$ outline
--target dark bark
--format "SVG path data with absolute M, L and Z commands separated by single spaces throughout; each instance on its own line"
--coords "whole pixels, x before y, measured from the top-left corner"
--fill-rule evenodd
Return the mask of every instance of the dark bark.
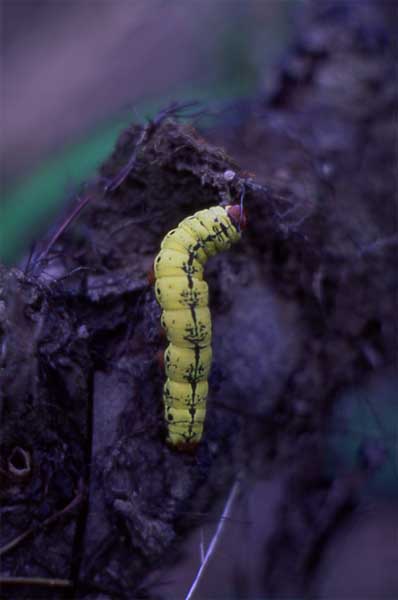
M 148 575 L 177 556 L 180 539 L 202 520 L 194 514 L 210 510 L 214 500 L 238 474 L 247 482 L 270 477 L 282 492 L 276 501 L 275 524 L 265 538 L 254 581 L 234 555 L 234 587 L 244 595 L 303 593 L 323 546 L 346 512 L 355 504 L 355 495 L 366 478 L 370 464 L 360 466 L 341 480 L 327 478 L 321 462 L 326 428 L 334 402 L 343 389 L 393 369 L 396 356 L 397 145 L 396 140 L 397 94 L 395 52 L 392 23 L 393 3 L 322 3 L 306 9 L 294 44 L 283 63 L 264 84 L 265 92 L 245 106 L 236 106 L 236 120 L 222 121 L 205 139 L 167 114 L 145 128 L 133 126 L 122 135 L 96 182 L 84 189 L 85 206 L 70 226 L 34 256 L 25 272 L 1 270 L 3 298 L 0 308 L 2 334 L 2 546 L 34 525 L 37 531 L 3 554 L 2 575 L 71 579 L 78 597 L 100 597 L 101 591 L 113 597 L 162 596 Z M 250 224 L 240 244 L 208 265 L 215 358 L 204 442 L 195 456 L 176 454 L 165 446 L 161 403 L 162 377 L 155 355 L 163 346 L 159 325 L 159 309 L 146 277 L 164 234 L 184 217 L 200 209 L 227 200 L 240 201 L 243 193 Z M 67 513 L 44 528 L 39 525 L 63 509 L 82 491 L 82 480 L 87 494 L 76 512 Z M 10 597 L 33 597 L 32 587 L 11 588 Z M 266 513 L 267 499 L 264 495 L 254 506 Z M 43 590 L 42 597 L 59 597 L 60 591 Z M 22 471 L 28 455 L 32 466 Z M 159 578 L 167 578 L 167 570 L 159 570 Z

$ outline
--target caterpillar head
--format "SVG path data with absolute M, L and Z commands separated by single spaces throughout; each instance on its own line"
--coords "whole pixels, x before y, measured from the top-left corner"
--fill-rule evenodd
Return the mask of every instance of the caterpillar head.
M 234 205 L 229 205 L 225 207 L 225 209 L 230 219 L 239 231 L 245 229 L 247 225 L 247 217 L 246 213 L 244 209 L 241 205 L 236 204 Z

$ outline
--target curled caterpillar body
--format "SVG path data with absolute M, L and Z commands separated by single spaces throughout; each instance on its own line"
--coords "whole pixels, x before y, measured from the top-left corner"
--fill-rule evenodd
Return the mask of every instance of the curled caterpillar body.
M 165 236 L 154 264 L 156 297 L 162 309 L 161 323 L 166 332 L 169 344 L 164 354 L 165 371 L 167 379 L 164 386 L 163 394 L 165 417 L 168 429 L 167 442 L 174 447 L 186 450 L 195 447 L 202 437 L 208 391 L 208 378 L 212 360 L 211 341 L 211 319 L 208 304 L 208 285 L 203 279 L 204 265 L 208 258 L 217 253 L 228 248 L 241 237 L 240 229 L 245 220 L 240 207 L 234 206 L 224 207 L 217 206 L 200 211 L 185 219 Z

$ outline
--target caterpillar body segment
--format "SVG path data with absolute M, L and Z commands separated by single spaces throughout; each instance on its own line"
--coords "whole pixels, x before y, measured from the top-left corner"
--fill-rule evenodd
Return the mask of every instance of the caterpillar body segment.
M 167 277 L 189 276 L 198 279 L 203 279 L 203 266 L 197 259 L 188 260 L 188 254 L 179 251 L 167 249 L 163 249 L 158 255 L 155 261 L 154 269 L 156 278 Z
M 208 306 L 209 297 L 208 286 L 205 281 L 193 278 L 191 287 L 187 288 L 187 284 L 186 277 L 163 277 L 157 280 L 155 289 L 158 300 L 164 310 L 176 310 L 184 308 L 189 308 L 194 305 L 200 307 L 204 307 Z
M 201 307 L 203 308 L 172 310 L 163 310 L 161 318 L 161 326 L 165 329 L 168 340 L 173 344 L 185 348 L 193 348 L 200 351 L 201 347 L 209 346 L 211 342 L 211 325 L 210 312 L 208 307 Z
M 161 323 L 170 342 L 164 354 L 166 377 L 163 393 L 165 416 L 168 429 L 167 442 L 175 448 L 186 450 L 195 447 L 202 437 L 208 391 L 207 380 L 210 372 L 212 355 L 211 346 L 211 318 L 208 306 L 209 295 L 207 283 L 203 279 L 204 265 L 208 258 L 223 250 L 227 249 L 241 237 L 241 224 L 244 218 L 241 208 L 237 206 L 222 207 L 216 206 L 198 212 L 184 220 L 166 235 L 154 263 L 156 297 L 162 309 Z
M 169 344 L 164 354 L 164 360 L 165 370 L 167 378 L 173 381 L 185 383 L 190 382 L 207 381 L 211 367 L 212 353 L 211 346 L 202 348 L 197 362 L 196 360 L 195 350 L 191 348 L 183 348 L 179 347 L 174 344 Z

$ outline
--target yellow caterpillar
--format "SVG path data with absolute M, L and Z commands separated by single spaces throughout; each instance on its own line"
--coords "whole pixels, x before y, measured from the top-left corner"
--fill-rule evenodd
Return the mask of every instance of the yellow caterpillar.
M 169 343 L 164 354 L 164 361 L 167 380 L 164 385 L 163 395 L 165 415 L 168 431 L 167 441 L 174 447 L 185 450 L 194 447 L 201 439 L 206 410 L 206 401 L 208 393 L 208 377 L 211 365 L 212 354 L 211 345 L 211 318 L 208 306 L 208 285 L 203 279 L 204 264 L 210 256 L 228 248 L 241 237 L 241 229 L 245 224 L 245 217 L 240 206 L 235 205 L 225 207 L 217 206 L 202 210 L 185 219 L 163 239 L 160 251 L 155 260 L 154 266 L 156 298 L 162 309 L 161 323 L 166 333 Z

